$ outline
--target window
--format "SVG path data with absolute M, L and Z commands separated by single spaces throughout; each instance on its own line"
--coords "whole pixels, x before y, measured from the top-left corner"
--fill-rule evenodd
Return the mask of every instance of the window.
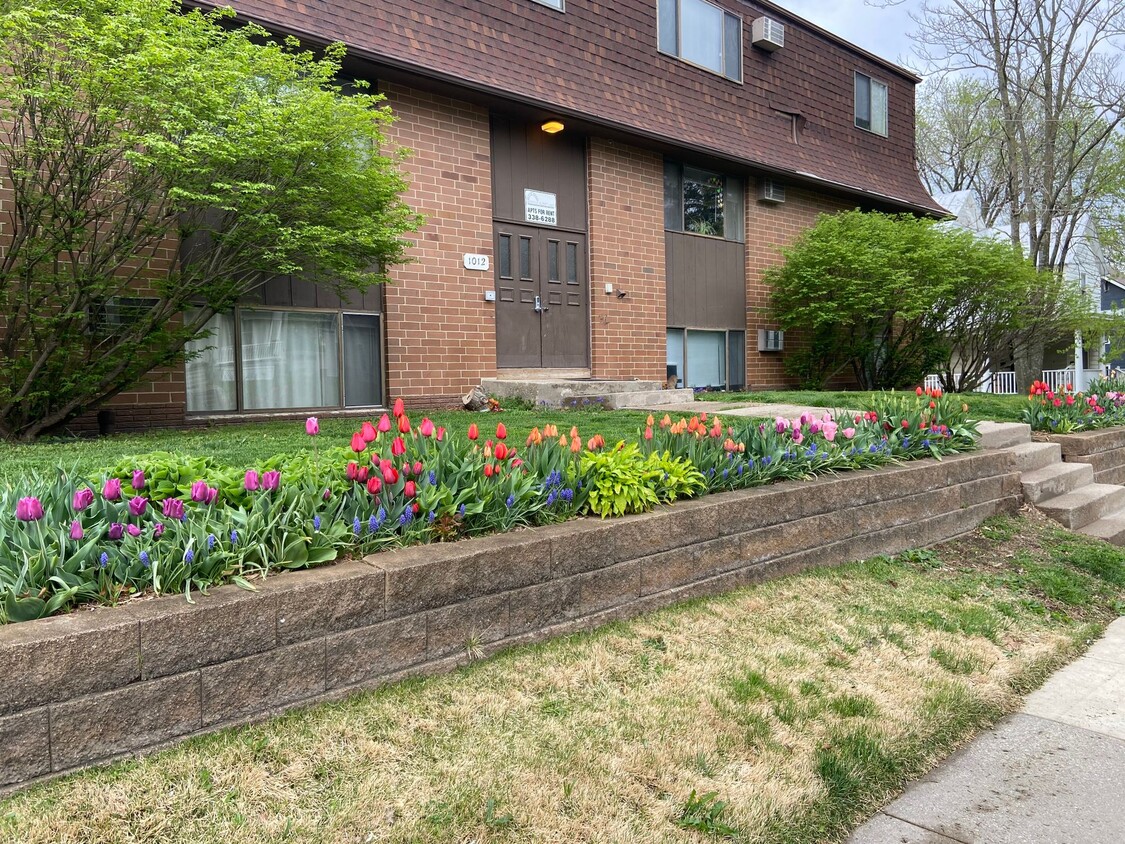
M 883 136 L 887 136 L 887 116 L 888 90 L 886 85 L 863 74 L 855 72 L 855 126 Z
M 705 0 L 658 0 L 658 48 L 662 51 L 738 82 L 742 82 L 742 19 Z
M 564 0 L 535 0 L 533 1 L 550 7 L 560 11 L 564 11 Z
M 740 242 L 744 240 L 743 222 L 744 190 L 740 179 L 666 161 L 665 166 L 665 229 L 717 237 Z
M 290 310 L 239 306 L 233 313 L 217 315 L 206 326 L 212 335 L 189 343 L 186 348 L 190 357 L 186 364 L 187 410 L 194 413 L 376 406 L 382 402 L 379 315 L 319 310 Z
M 745 385 L 745 331 L 701 330 L 678 328 L 668 328 L 667 333 L 667 373 L 669 382 L 675 377 L 677 387 L 685 387 L 705 389 L 742 389 Z

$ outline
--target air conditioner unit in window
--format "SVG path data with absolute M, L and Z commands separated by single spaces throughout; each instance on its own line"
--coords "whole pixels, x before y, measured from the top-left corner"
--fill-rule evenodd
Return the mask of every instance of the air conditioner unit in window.
M 752 43 L 756 46 L 771 52 L 780 49 L 784 46 L 784 39 L 785 29 L 784 25 L 777 21 L 767 17 L 760 17 L 752 21 Z
M 774 330 L 758 329 L 758 352 L 776 352 L 783 351 L 784 345 L 784 332 L 779 330 Z
M 761 201 L 772 203 L 784 203 L 786 198 L 785 187 L 772 180 L 767 179 L 763 180 L 761 192 L 759 197 Z

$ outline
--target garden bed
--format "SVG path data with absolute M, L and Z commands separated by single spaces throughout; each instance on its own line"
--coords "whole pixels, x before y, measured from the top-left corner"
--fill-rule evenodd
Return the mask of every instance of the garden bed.
M 449 544 L 423 545 L 366 556 L 364 560 L 267 579 L 256 592 L 225 586 L 189 603 L 177 595 L 0 627 L 0 660 L 9 681 L 0 689 L 0 784 L 10 787 L 319 700 L 334 699 L 408 675 L 438 672 L 500 648 L 603 623 L 698 595 L 713 594 L 782 574 L 937 543 L 970 530 L 992 514 L 1014 511 L 1020 504 L 1019 477 L 1007 452 L 985 452 L 720 494 L 606 522 L 587 519 Z

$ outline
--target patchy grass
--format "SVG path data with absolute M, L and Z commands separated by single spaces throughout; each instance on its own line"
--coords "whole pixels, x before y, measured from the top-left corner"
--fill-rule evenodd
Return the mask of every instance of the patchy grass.
M 723 392 L 701 393 L 696 397 L 702 400 L 729 403 L 772 403 L 802 405 L 818 407 L 855 409 L 865 405 L 875 393 L 867 391 L 754 391 L 750 392 Z M 1024 396 L 1003 396 L 984 393 L 966 393 L 959 396 L 969 405 L 971 417 L 977 420 L 1008 421 L 1020 422 L 1020 412 L 1026 402 Z
M 263 422 L 259 421 L 184 430 L 160 430 L 92 439 L 64 438 L 46 438 L 33 444 L 21 445 L 0 443 L 0 480 L 14 483 L 27 474 L 52 471 L 59 466 L 89 472 L 115 465 L 125 456 L 156 451 L 173 451 L 210 456 L 222 464 L 244 467 L 279 453 L 296 453 L 313 450 L 314 443 L 305 433 L 302 420 Z M 498 413 L 471 413 L 464 411 L 423 411 L 407 408 L 415 423 L 425 416 L 463 436 L 470 423 L 476 422 L 487 437 L 498 422 L 503 421 L 509 432 L 509 441 L 521 447 L 532 427 L 553 423 L 566 432 L 576 425 L 584 438 L 600 432 L 608 442 L 639 438 L 648 414 L 635 411 L 574 411 L 511 409 Z M 321 419 L 320 446 L 333 445 L 347 446 L 352 433 L 367 416 L 358 416 L 351 419 Z
M 928 550 L 789 577 L 715 599 L 700 600 L 535 647 L 517 648 L 449 675 L 413 681 L 189 742 L 168 751 L 42 785 L 0 803 L 0 840 L 24 842 L 451 842 L 659 842 L 725 840 L 782 844 L 839 840 L 885 801 L 980 728 L 1009 711 L 1050 672 L 1080 651 L 1124 607 L 1125 553 L 1029 518 L 996 519 L 968 537 Z

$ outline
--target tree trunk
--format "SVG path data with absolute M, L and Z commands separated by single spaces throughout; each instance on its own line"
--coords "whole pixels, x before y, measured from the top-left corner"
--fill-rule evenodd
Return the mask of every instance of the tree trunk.
M 1043 365 L 1045 354 L 1045 346 L 1033 338 L 1017 344 L 1014 352 L 1014 364 L 1017 391 L 1026 391 L 1034 381 L 1042 378 Z

